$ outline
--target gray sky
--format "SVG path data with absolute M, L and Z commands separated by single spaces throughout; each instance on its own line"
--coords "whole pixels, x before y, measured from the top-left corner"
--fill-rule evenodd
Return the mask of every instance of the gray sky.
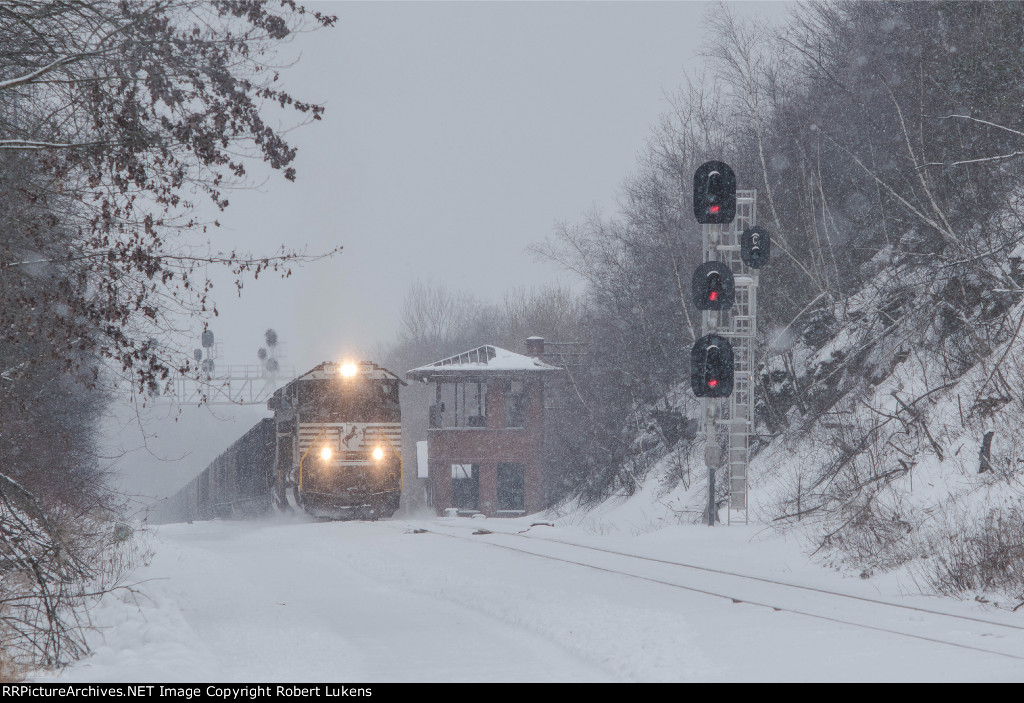
M 233 192 L 214 246 L 269 253 L 282 243 L 318 251 L 342 244 L 346 250 L 335 259 L 306 266 L 284 282 L 269 276 L 247 284 L 240 299 L 226 278 L 215 290 L 220 316 L 212 322 L 226 363 L 253 363 L 265 328 L 277 329 L 289 361 L 301 372 L 319 362 L 367 352 L 393 337 L 407 284 L 416 278 L 443 283 L 485 299 L 499 299 L 508 288 L 570 280 L 561 271 L 533 259 L 524 248 L 551 235 L 556 221 L 578 222 L 591 208 L 614 213 L 619 184 L 634 170 L 636 157 L 686 71 L 701 70 L 702 17 L 708 2 L 337 3 L 318 2 L 315 8 L 338 15 L 337 27 L 300 36 L 286 52 L 302 53 L 298 63 L 281 71 L 285 86 L 299 99 L 326 104 L 325 119 L 291 132 L 288 138 L 299 150 L 295 184 L 273 173 L 259 189 Z M 235 421 L 210 422 L 210 411 L 188 411 L 176 423 L 154 422 L 148 445 L 158 454 L 181 462 L 160 462 L 136 450 L 120 461 L 128 489 L 166 492 L 178 487 L 233 442 L 265 411 L 216 408 L 215 416 Z M 740 13 L 782 17 L 783 2 L 735 3 Z M 125 449 L 141 444 L 126 432 Z

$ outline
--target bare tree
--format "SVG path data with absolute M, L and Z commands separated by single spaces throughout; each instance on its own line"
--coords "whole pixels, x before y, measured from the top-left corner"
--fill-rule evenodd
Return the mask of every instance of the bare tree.
M 217 223 L 203 222 L 195 213 L 201 197 L 224 209 L 229 188 L 246 182 L 248 163 L 260 160 L 294 181 L 294 151 L 266 114 L 297 115 L 299 122 L 320 119 L 324 108 L 297 100 L 280 88 L 274 50 L 300 30 L 332 25 L 335 19 L 285 0 L 276 5 L 245 0 L 56 0 L 44 4 L 0 0 L 0 32 L 5 38 L 0 60 L 0 373 L 0 650 L 18 652 L 37 663 L 58 664 L 83 652 L 82 629 L 86 597 L 112 585 L 101 573 L 115 541 L 111 531 L 122 506 L 107 481 L 93 446 L 104 399 L 100 389 L 111 373 L 128 377 L 139 391 L 159 390 L 175 373 L 189 373 L 189 363 L 159 341 L 173 335 L 178 318 L 216 314 L 209 283 L 199 268 L 212 263 L 230 268 L 240 291 L 245 277 L 271 272 L 288 276 L 292 265 L 340 251 L 314 255 L 286 249 L 255 256 L 242 252 L 211 253 L 203 241 Z
M 210 314 L 209 283 L 195 271 L 207 262 L 228 266 L 239 276 L 272 270 L 288 276 L 290 263 L 317 258 L 286 249 L 258 257 L 232 251 L 211 256 L 189 245 L 182 233 L 206 230 L 206 224 L 189 214 L 193 194 L 204 194 L 222 209 L 228 205 L 225 190 L 245 177 L 247 159 L 261 159 L 292 181 L 294 151 L 262 115 L 269 106 L 292 109 L 308 119 L 320 119 L 322 107 L 299 101 L 275 86 L 279 71 L 272 64 L 274 48 L 306 23 L 329 26 L 335 20 L 287 1 L 275 10 L 265 3 L 230 1 L 212 3 L 184 1 L 96 2 L 0 3 L 0 27 L 5 37 L 5 52 L 0 67 L 0 151 L 7 154 L 5 178 L 20 195 L 22 211 L 31 214 L 32 226 L 15 229 L 0 249 L 0 277 L 19 292 L 19 306 L 3 306 L 1 334 L 8 335 L 26 326 L 112 362 L 123 371 L 131 371 L 140 388 L 165 380 L 182 362 L 162 357 L 150 342 L 165 311 L 178 307 L 189 313 Z M 5 320 L 27 308 L 57 313 L 47 325 L 23 325 Z M 59 282 L 58 286 L 32 286 L 29 278 L 42 275 Z

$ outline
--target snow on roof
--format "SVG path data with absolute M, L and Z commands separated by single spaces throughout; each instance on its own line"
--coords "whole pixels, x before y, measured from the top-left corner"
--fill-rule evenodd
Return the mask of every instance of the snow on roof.
M 406 372 L 407 377 L 416 380 L 425 380 L 433 376 L 446 375 L 467 375 L 484 374 L 491 375 L 512 374 L 518 372 L 540 372 L 561 371 L 562 369 L 543 362 L 536 358 L 516 353 L 491 345 L 482 346 Z

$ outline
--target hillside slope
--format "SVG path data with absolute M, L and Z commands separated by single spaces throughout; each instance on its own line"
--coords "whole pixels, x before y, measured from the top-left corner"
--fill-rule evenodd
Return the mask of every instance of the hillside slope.
M 845 300 L 819 304 L 786 330 L 769 330 L 762 340 L 757 391 L 757 433 L 750 470 L 751 520 L 783 530 L 797 530 L 816 557 L 863 573 L 906 567 L 924 591 L 995 598 L 1012 606 L 1024 601 L 1024 457 L 1018 447 L 1023 445 L 1024 387 L 1021 294 L 931 259 L 921 260 L 884 250 L 864 266 L 865 286 Z M 684 382 L 659 401 L 644 408 L 625 475 L 621 494 L 648 493 L 641 501 L 652 506 L 651 522 L 699 523 L 705 503 L 704 433 L 696 430 L 701 408 Z M 1021 249 L 1009 256 L 1005 274 L 1019 280 Z M 726 505 L 725 468 L 718 471 L 719 506 Z

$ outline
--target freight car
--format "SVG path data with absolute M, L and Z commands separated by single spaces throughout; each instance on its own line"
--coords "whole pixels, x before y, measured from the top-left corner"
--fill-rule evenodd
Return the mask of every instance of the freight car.
M 271 508 L 271 493 L 275 477 L 275 422 L 271 417 L 260 421 L 182 489 L 156 507 L 154 522 L 171 522 L 221 518 L 246 518 L 264 514 Z
M 326 361 L 276 391 L 267 403 L 274 416 L 260 421 L 186 486 L 155 508 L 154 522 L 172 522 L 196 519 L 255 517 L 274 510 L 299 510 L 328 519 L 389 517 L 398 509 L 403 478 L 399 387 L 406 383 L 388 370 L 371 362 L 337 364 Z

